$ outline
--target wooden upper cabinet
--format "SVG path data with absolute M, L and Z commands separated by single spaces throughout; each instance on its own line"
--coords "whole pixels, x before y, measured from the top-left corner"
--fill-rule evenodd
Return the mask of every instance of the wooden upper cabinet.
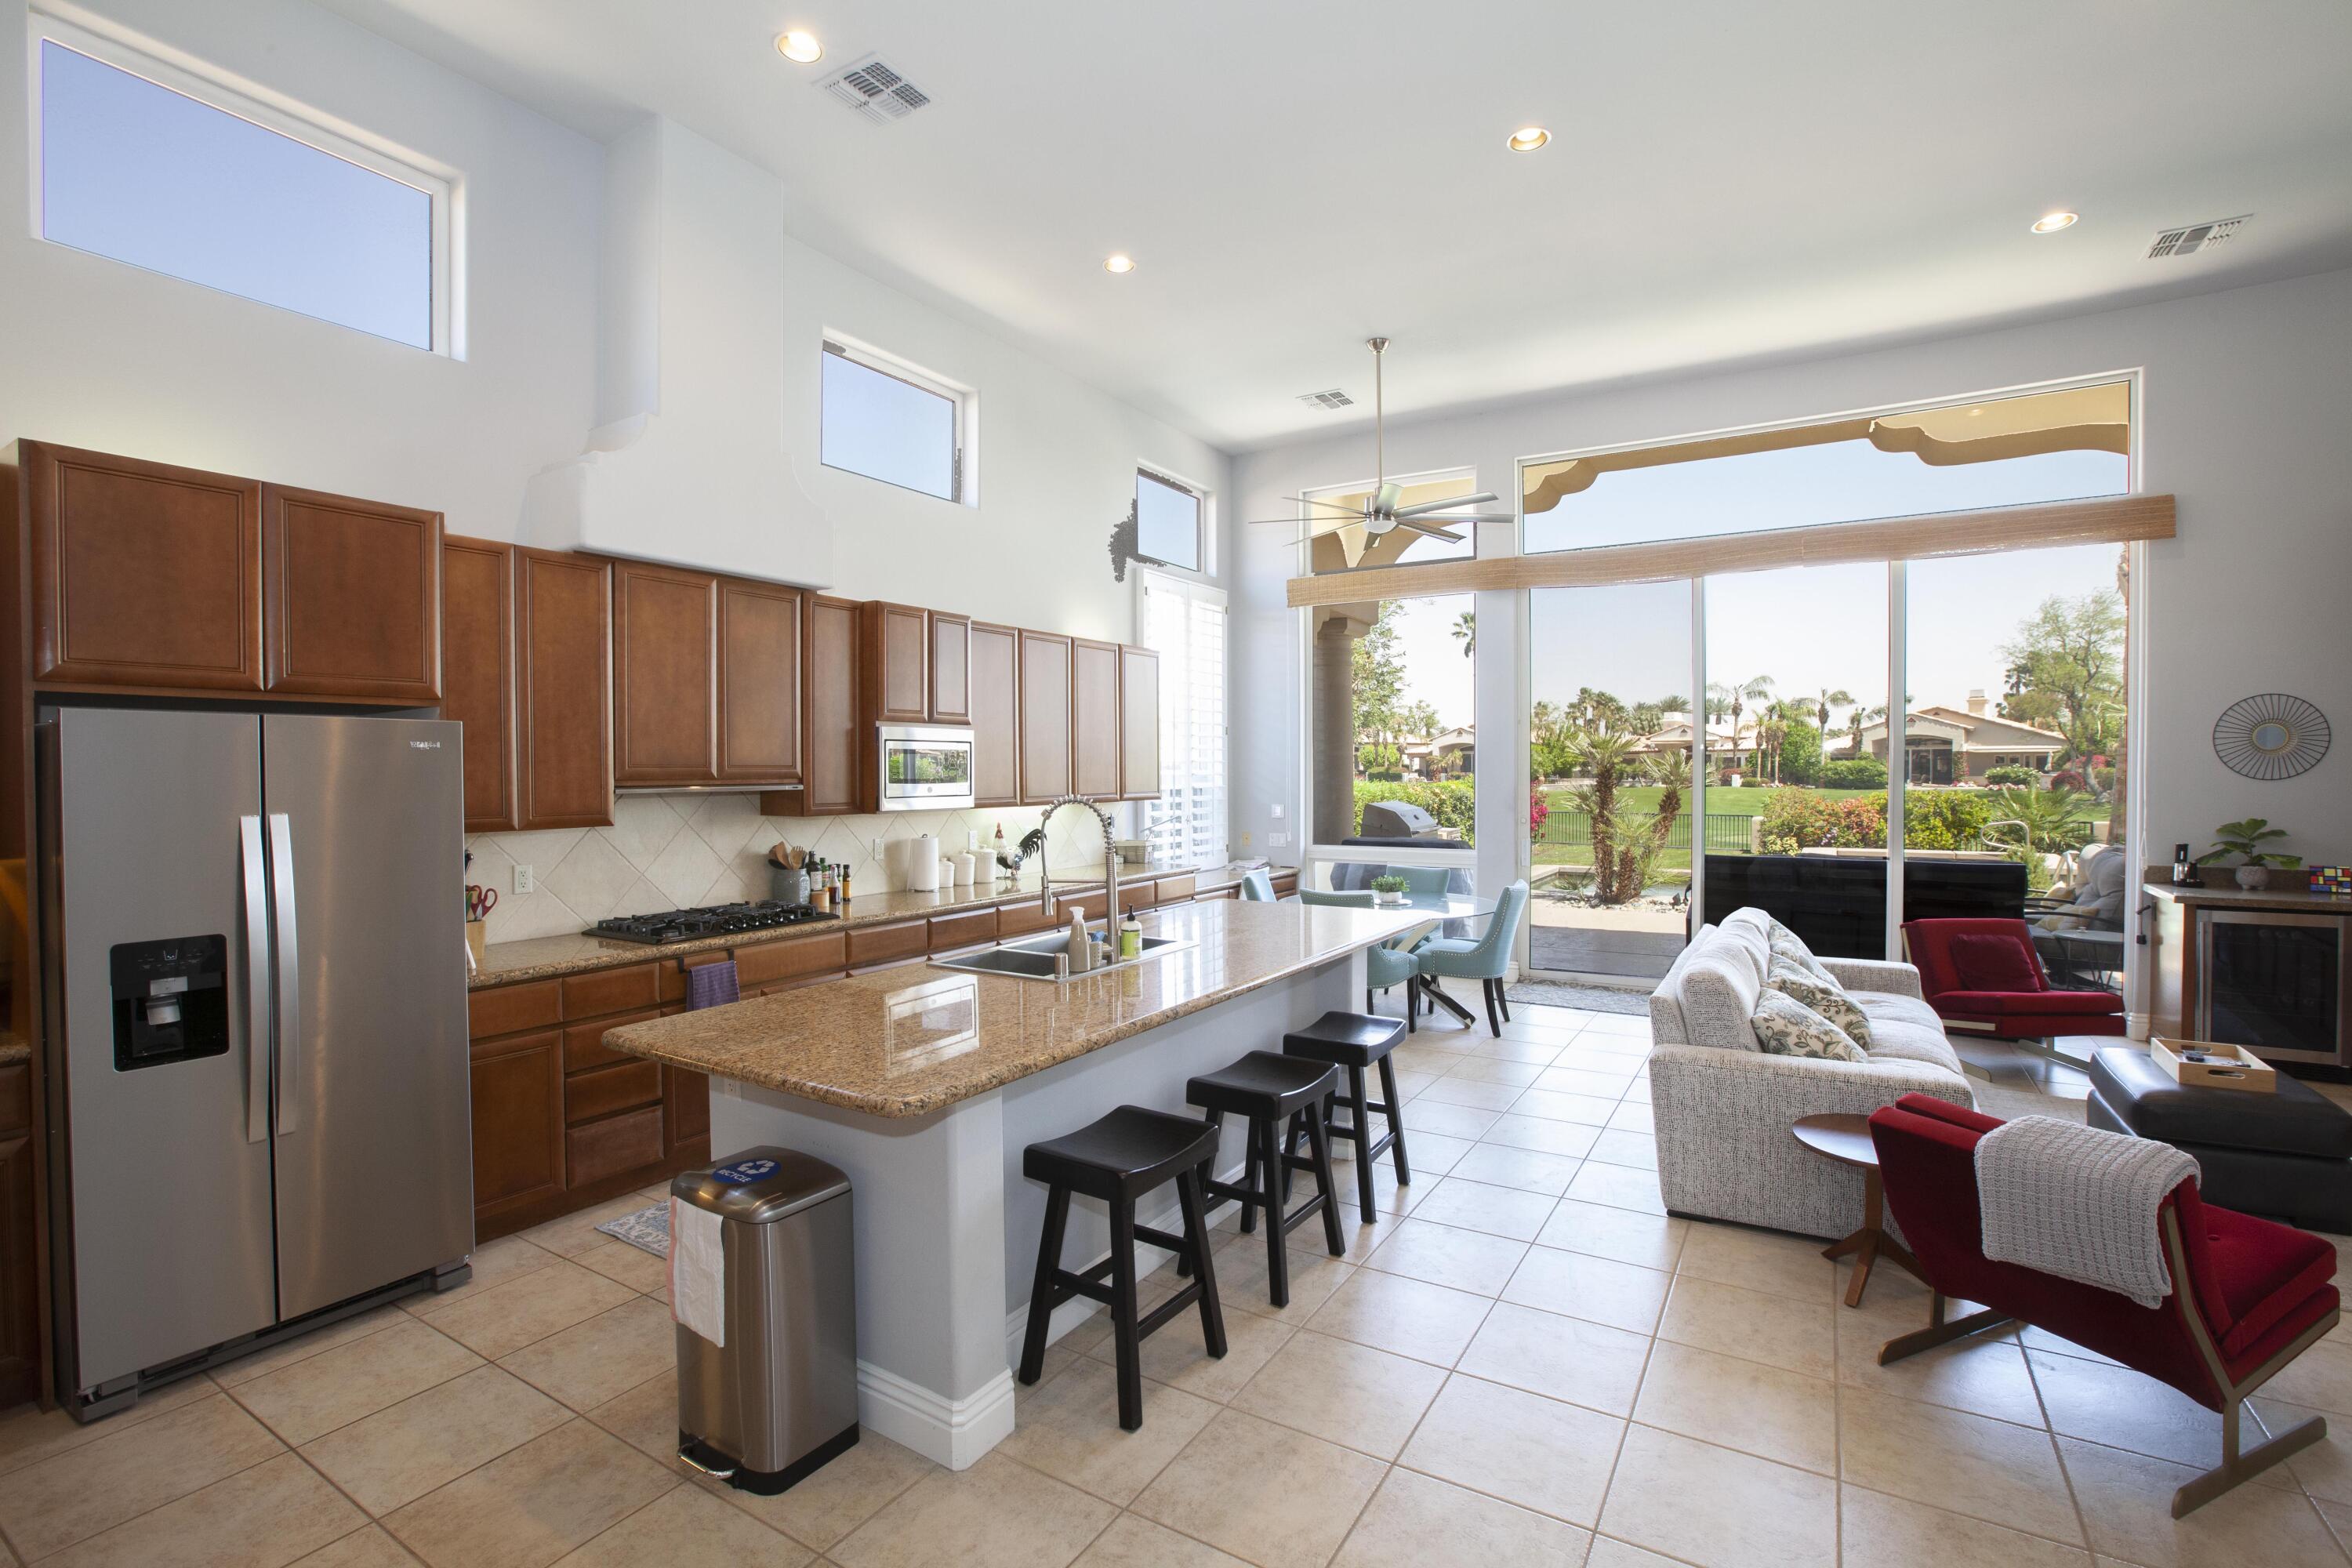
M 859 659 L 860 607 L 857 602 L 813 594 L 805 599 L 803 647 L 803 791 L 780 798 L 782 810 L 798 815 L 841 815 L 859 810 L 860 775 Z
M 468 833 L 515 829 L 513 629 L 514 563 L 511 545 L 445 534 L 442 544 L 442 716 L 463 726 L 465 829 Z
M 1155 650 L 1125 646 L 1119 649 L 1121 731 L 1121 795 L 1128 799 L 1155 799 L 1161 794 L 1160 771 L 1160 658 Z
M 1024 629 L 1019 632 L 1019 745 L 1021 800 L 1026 804 L 1046 804 L 1072 792 L 1072 638 Z
M 612 568 L 595 557 L 517 547 L 514 551 L 517 827 L 527 830 L 610 826 L 613 820 Z
M 873 718 L 881 722 L 922 723 L 930 718 L 929 667 L 929 632 L 928 613 L 920 608 L 876 601 L 862 606 L 862 642 L 860 677 L 866 698 L 874 705 Z
M 29 441 L 17 443 L 19 500 L 29 542 L 32 676 L 37 682 L 251 692 L 263 690 L 261 485 L 256 481 Z
M 441 514 L 265 484 L 261 495 L 267 690 L 277 693 L 429 704 L 440 697 Z
M 933 612 L 929 615 L 930 638 L 930 719 L 937 723 L 961 724 L 971 722 L 972 700 L 971 691 L 970 639 L 971 625 L 967 617 Z
M 713 574 L 631 562 L 615 562 L 613 570 L 614 783 L 623 786 L 709 784 L 716 776 L 716 634 L 718 580 Z
M 1021 803 L 1019 760 L 1020 723 L 1018 631 L 1010 627 L 973 622 L 968 624 L 969 721 L 974 731 L 975 804 L 982 807 L 1005 807 Z
M 1069 741 L 1074 793 L 1098 799 L 1118 797 L 1120 794 L 1121 727 L 1119 719 L 1120 651 L 1118 645 L 1079 639 L 1072 644 Z
M 719 654 L 717 666 L 719 731 L 718 778 L 730 783 L 795 784 L 802 781 L 801 672 L 803 594 L 797 588 L 737 579 L 720 579 L 718 586 Z

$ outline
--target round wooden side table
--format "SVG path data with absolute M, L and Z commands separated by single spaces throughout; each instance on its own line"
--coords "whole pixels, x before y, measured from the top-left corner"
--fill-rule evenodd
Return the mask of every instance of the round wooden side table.
M 1832 1261 L 1853 1255 L 1856 1259 L 1844 1297 L 1848 1308 L 1859 1306 L 1874 1262 L 1883 1258 L 1927 1283 L 1913 1255 L 1883 1230 L 1884 1203 L 1878 1163 L 1866 1116 L 1849 1113 L 1830 1113 L 1803 1117 L 1793 1124 L 1792 1134 L 1805 1147 L 1836 1163 L 1864 1171 L 1864 1213 L 1861 1227 L 1822 1252 Z

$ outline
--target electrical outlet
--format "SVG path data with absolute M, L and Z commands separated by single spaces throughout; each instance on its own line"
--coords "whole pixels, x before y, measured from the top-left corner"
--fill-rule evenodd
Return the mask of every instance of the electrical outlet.
M 531 894 L 535 889 L 535 868 L 529 864 L 516 864 L 513 873 L 513 891 L 518 897 Z
M 1286 810 L 1285 805 L 1281 803 L 1273 803 L 1271 809 L 1271 816 L 1274 820 L 1279 821 L 1285 819 Z
M 1252 835 L 1245 831 L 1242 836 L 1242 847 L 1245 848 L 1250 847 L 1252 843 Z
M 1270 847 L 1286 847 L 1288 842 L 1288 835 L 1284 833 L 1270 833 L 1267 837 L 1267 843 Z

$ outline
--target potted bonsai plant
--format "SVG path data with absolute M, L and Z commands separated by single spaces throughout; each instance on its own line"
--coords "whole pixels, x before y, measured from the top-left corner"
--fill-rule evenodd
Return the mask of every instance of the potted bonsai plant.
M 1394 875 L 1383 875 L 1371 879 L 1370 886 L 1376 896 L 1375 901 L 1382 905 L 1401 905 L 1405 902 L 1410 884 L 1404 877 Z
M 2234 869 L 2238 886 L 2250 891 L 2268 886 L 2270 867 L 2291 868 L 2303 865 L 2299 857 L 2263 850 L 2261 845 L 2287 837 L 2286 830 L 2271 827 L 2265 818 L 2252 817 L 2221 825 L 2217 830 L 2215 847 L 2198 858 L 2198 864 L 2212 864 L 2236 855 L 2242 862 Z

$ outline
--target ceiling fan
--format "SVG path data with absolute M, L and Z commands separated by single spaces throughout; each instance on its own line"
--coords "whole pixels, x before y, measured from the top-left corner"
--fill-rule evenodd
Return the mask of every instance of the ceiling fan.
M 1365 544 L 1399 528 L 1449 542 L 1461 542 L 1465 535 L 1451 531 L 1461 524 L 1511 521 L 1511 514 L 1481 512 L 1470 510 L 1500 499 L 1489 491 L 1400 507 L 1403 487 L 1384 478 L 1384 400 L 1381 372 L 1388 338 L 1375 337 L 1366 340 L 1375 361 L 1376 479 L 1368 499 L 1359 507 L 1306 495 L 1285 498 L 1307 510 L 1308 531 L 1296 543 L 1307 543 L 1318 538 L 1356 531 L 1353 538 L 1341 540 L 1353 566 Z M 1253 524 L 1298 524 L 1297 516 L 1253 521 Z

